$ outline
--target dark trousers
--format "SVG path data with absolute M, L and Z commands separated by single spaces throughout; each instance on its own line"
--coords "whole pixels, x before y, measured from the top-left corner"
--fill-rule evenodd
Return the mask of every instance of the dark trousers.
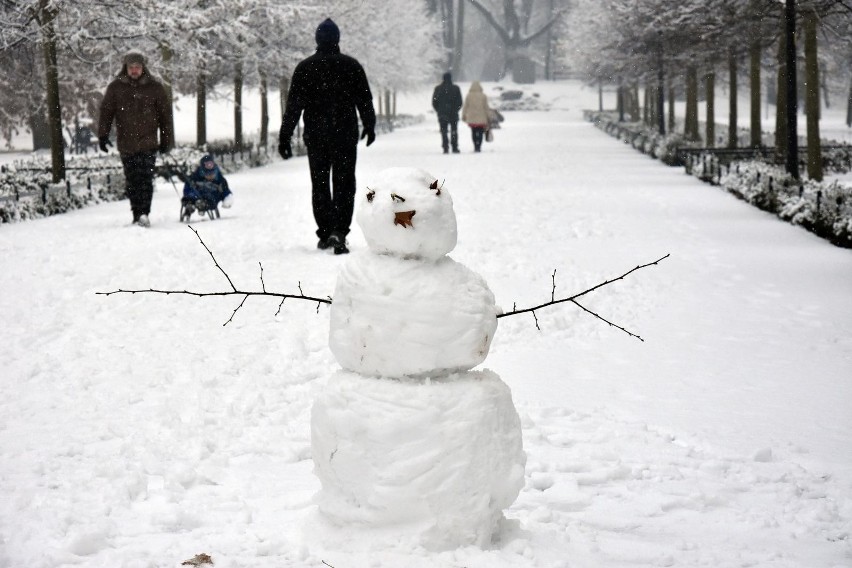
M 482 144 L 485 128 L 480 126 L 474 126 L 476 127 L 471 127 L 473 144 L 474 144 L 474 150 L 479 152 Z
M 316 233 L 319 238 L 325 240 L 334 232 L 343 237 L 348 234 L 353 215 L 356 187 L 355 170 L 357 155 L 357 144 L 328 143 L 322 142 L 314 142 L 308 146 L 308 156 L 312 186 L 312 201 L 314 217 L 318 228 Z
M 153 181 L 156 156 L 153 152 L 142 152 L 131 154 L 122 154 L 121 158 L 124 170 L 126 186 L 126 194 L 129 199 L 134 221 L 138 220 L 141 215 L 149 215 L 153 194 Z
M 445 152 L 449 149 L 450 142 L 454 151 L 458 151 L 458 135 L 457 128 L 458 120 L 450 120 L 439 117 L 439 121 L 442 143 L 442 147 Z M 448 128 L 449 130 L 449 141 L 448 138 Z

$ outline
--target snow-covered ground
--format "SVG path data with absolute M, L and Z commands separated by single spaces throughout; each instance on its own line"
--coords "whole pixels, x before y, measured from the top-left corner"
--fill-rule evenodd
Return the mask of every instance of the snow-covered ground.
M 461 127 L 462 155 L 441 155 L 436 120 L 395 132 L 358 151 L 359 197 L 379 171 L 392 166 L 415 166 L 430 172 L 452 191 L 460 236 L 452 257 L 484 276 L 504 310 L 530 306 L 577 292 L 669 253 L 669 258 L 588 295 L 584 306 L 645 339 L 643 343 L 566 303 L 554 306 L 530 315 L 502 318 L 485 364 L 509 385 L 521 419 L 527 460 L 525 484 L 494 546 L 436 553 L 404 546 L 371 546 L 368 532 L 357 551 L 342 548 L 315 529 L 313 496 L 319 488 L 310 453 L 310 408 L 315 397 L 339 367 L 328 348 L 329 309 L 306 301 L 249 298 L 228 323 L 242 297 L 208 298 L 156 295 L 95 295 L 125 287 L 226 292 L 230 285 L 192 231 L 178 222 L 178 201 L 170 184 L 157 187 L 149 230 L 131 226 L 127 202 L 109 203 L 47 219 L 0 226 L 0 375 L 0 567 L 170 567 L 206 552 L 218 567 L 316 566 L 429 568 L 687 566 L 850 567 L 852 559 L 852 254 L 626 147 L 582 120 L 581 109 L 597 107 L 597 92 L 564 82 L 535 88 L 555 104 L 552 112 L 510 112 L 495 141 L 474 155 L 466 126 Z M 298 158 L 229 176 L 237 203 L 218 220 L 192 224 L 237 288 L 330 296 L 344 259 L 315 249 L 307 160 Z M 367 251 L 357 226 L 349 238 L 353 256 Z M 430 104 L 426 91 L 406 102 L 425 115 Z M 179 119 L 179 130 L 191 138 L 191 118 Z

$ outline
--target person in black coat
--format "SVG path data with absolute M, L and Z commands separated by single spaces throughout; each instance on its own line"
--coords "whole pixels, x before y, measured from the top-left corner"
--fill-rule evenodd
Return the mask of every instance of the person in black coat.
M 318 25 L 315 36 L 317 45 L 316 53 L 301 61 L 296 67 L 293 74 L 279 136 L 279 154 L 286 160 L 292 156 L 291 136 L 304 111 L 304 141 L 307 148 L 312 185 L 312 200 L 314 217 L 317 224 L 318 248 L 323 249 L 333 247 L 335 254 L 348 253 L 345 238 L 349 232 L 353 214 L 356 188 L 355 171 L 359 133 L 357 111 L 363 126 L 361 137 L 369 147 L 374 141 L 376 118 L 370 89 L 365 72 L 357 60 L 339 52 L 339 28 L 330 18 Z
M 463 101 L 460 88 L 452 82 L 452 76 L 449 71 L 443 74 L 443 82 L 434 88 L 432 99 L 432 105 L 438 116 L 443 152 L 447 153 L 451 142 L 453 153 L 459 153 L 457 126 L 459 118 L 459 111 L 462 107 Z M 448 128 L 451 134 L 448 141 Z

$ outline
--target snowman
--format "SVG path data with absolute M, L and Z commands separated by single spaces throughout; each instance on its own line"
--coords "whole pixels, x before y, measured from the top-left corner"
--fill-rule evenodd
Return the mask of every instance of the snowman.
M 469 545 L 488 546 L 504 521 L 503 511 L 515 501 L 524 483 L 525 455 L 522 448 L 520 421 L 507 385 L 491 370 L 471 370 L 485 359 L 497 326 L 498 309 L 491 291 L 479 275 L 447 256 L 457 243 L 457 226 L 450 193 L 433 176 L 414 168 L 391 168 L 380 173 L 361 198 L 356 218 L 370 250 L 351 255 L 339 274 L 331 308 L 329 346 L 343 370 L 336 372 L 315 400 L 311 416 L 313 468 L 322 485 L 315 498 L 322 520 L 333 533 L 335 527 L 368 531 L 368 541 L 404 542 L 436 551 Z

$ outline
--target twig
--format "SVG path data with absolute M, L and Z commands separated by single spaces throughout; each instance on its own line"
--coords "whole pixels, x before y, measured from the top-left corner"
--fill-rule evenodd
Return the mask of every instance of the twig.
M 215 265 L 223 274 L 230 284 L 233 291 L 237 293 L 237 290 L 227 273 L 226 273 L 218 263 L 213 254 L 201 238 L 197 230 L 192 227 L 188 225 L 188 227 L 195 233 L 203 247 L 205 248 L 212 258 Z
M 652 262 L 637 266 L 621 275 L 615 278 L 600 283 L 581 292 L 565 298 L 555 299 L 555 269 L 553 275 L 553 285 L 551 301 L 535 306 L 529 308 L 519 309 L 513 307 L 512 311 L 496 315 L 499 318 L 530 312 L 535 319 L 537 329 L 539 329 L 538 322 L 535 311 L 549 306 L 565 302 L 569 302 L 573 303 L 588 313 L 610 325 L 619 329 L 631 336 L 644 341 L 641 337 L 607 320 L 596 313 L 584 307 L 575 301 L 576 299 L 602 287 L 623 279 L 632 273 L 643 268 L 656 265 L 671 255 L 667 254 L 662 257 Z
M 228 275 L 219 264 L 212 252 L 203 241 L 197 231 L 192 226 L 188 227 L 195 233 L 201 244 L 211 256 L 215 265 L 224 275 L 231 287 L 232 291 L 216 292 L 201 292 L 185 290 L 163 290 L 150 288 L 146 289 L 120 289 L 108 292 L 96 292 L 96 295 L 101 295 L 150 293 L 170 295 L 174 294 L 201 297 L 238 295 L 243 297 L 240 303 L 223 326 L 231 322 L 238 311 L 250 296 L 261 296 L 282 298 L 275 316 L 279 313 L 285 299 L 290 298 L 299 299 L 317 302 L 317 313 L 321 304 L 332 304 L 332 297 L 320 298 L 305 295 L 299 282 L 299 294 L 289 294 L 266 291 L 265 284 L 263 280 L 263 266 L 259 263 L 262 292 L 238 290 Z
M 629 331 L 622 327 L 607 320 L 598 314 L 588 309 L 582 305 L 575 300 L 570 301 L 579 307 L 586 312 L 603 321 L 611 326 L 619 329 L 629 335 L 638 339 L 643 342 L 645 342 L 643 338 Z

